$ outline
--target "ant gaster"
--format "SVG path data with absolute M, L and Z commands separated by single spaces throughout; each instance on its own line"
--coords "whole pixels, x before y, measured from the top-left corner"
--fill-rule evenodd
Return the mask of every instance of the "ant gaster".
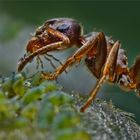
M 29 42 L 26 49 L 29 54 L 20 60 L 18 66 L 18 71 L 21 71 L 25 66 L 30 61 L 35 57 L 39 58 L 40 62 L 41 62 L 39 55 L 46 55 L 51 57 L 57 61 L 59 61 L 61 64 L 55 71 L 54 73 L 44 72 L 42 73 L 42 77 L 46 79 L 52 80 L 57 78 L 60 74 L 73 64 L 80 61 L 84 57 L 86 56 L 85 63 L 93 75 L 97 78 L 97 82 L 95 86 L 92 90 L 88 99 L 85 104 L 81 107 L 80 111 L 83 112 L 85 111 L 94 99 L 96 95 L 102 84 L 106 81 L 112 83 L 117 84 L 124 90 L 133 90 L 139 93 L 140 91 L 140 56 L 136 58 L 134 64 L 129 69 L 128 66 L 127 57 L 125 53 L 124 49 L 122 49 L 119 41 L 113 41 L 110 37 L 105 36 L 103 32 L 92 32 L 86 35 L 83 35 L 83 29 L 81 25 L 76 20 L 68 18 L 56 18 L 47 21 L 40 27 L 38 28 L 33 36 Z M 48 52 L 56 51 L 60 51 L 68 48 L 73 46 L 77 46 L 78 50 L 62 64 L 60 61 L 53 56 L 48 54 Z M 51 59 L 47 58 L 53 66 Z

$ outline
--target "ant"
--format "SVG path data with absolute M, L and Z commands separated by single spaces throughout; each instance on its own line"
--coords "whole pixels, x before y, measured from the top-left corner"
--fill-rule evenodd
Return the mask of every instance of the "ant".
M 103 32 L 92 32 L 86 35 L 83 35 L 83 28 L 81 24 L 77 21 L 73 19 L 69 18 L 55 18 L 46 21 L 42 26 L 38 28 L 33 36 L 29 42 L 26 49 L 29 54 L 20 60 L 18 66 L 18 71 L 20 71 L 24 68 L 27 63 L 31 61 L 34 57 L 38 57 L 39 60 L 39 55 L 48 55 L 48 52 L 55 51 L 61 51 L 73 46 L 77 46 L 78 50 L 70 57 L 66 59 L 66 61 L 57 68 L 56 68 L 54 73 L 44 72 L 42 73 L 42 77 L 48 80 L 52 80 L 56 79 L 60 74 L 73 64 L 77 62 L 80 62 L 83 57 L 85 57 L 85 63 L 93 75 L 97 78 L 97 82 L 85 104 L 81 107 L 80 111 L 83 112 L 87 109 L 94 99 L 98 91 L 102 85 L 106 81 L 110 83 L 117 84 L 124 90 L 128 91 L 133 90 L 136 92 L 140 93 L 140 56 L 137 57 L 133 65 L 128 69 L 128 63 L 126 54 L 124 49 L 121 48 L 121 44 L 118 40 L 114 42 L 110 37 L 105 36 Z M 50 56 L 57 61 L 61 62 L 54 57 Z M 50 62 L 52 60 L 48 59 Z M 41 60 L 40 61 L 42 64 Z

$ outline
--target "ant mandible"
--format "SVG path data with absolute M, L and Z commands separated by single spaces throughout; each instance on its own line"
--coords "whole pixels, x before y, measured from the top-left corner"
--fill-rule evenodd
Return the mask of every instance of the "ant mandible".
M 83 29 L 80 23 L 74 19 L 68 18 L 55 18 L 46 21 L 42 26 L 38 28 L 33 36 L 29 42 L 26 49 L 29 55 L 25 56 L 21 58 L 18 64 L 18 71 L 21 71 L 25 66 L 28 63 L 36 56 L 42 64 L 42 62 L 39 57 L 41 55 L 46 55 L 51 57 L 57 61 L 61 64 L 55 71 L 54 73 L 44 72 L 42 73 L 42 77 L 46 79 L 52 80 L 56 79 L 59 75 L 69 67 L 76 62 L 79 62 L 86 54 L 85 63 L 91 72 L 98 80 L 89 97 L 85 104 L 81 107 L 80 112 L 84 112 L 92 102 L 101 86 L 106 81 L 110 83 L 118 84 L 122 89 L 127 91 L 132 90 L 136 91 L 136 92 L 140 93 L 140 56 L 137 57 L 133 65 L 128 69 L 128 64 L 127 57 L 125 53 L 124 49 L 122 49 L 119 41 L 114 42 L 111 38 L 105 36 L 103 32 L 92 32 L 86 35 L 83 35 Z M 73 46 L 77 46 L 78 50 L 62 64 L 59 60 L 53 56 L 48 54 L 48 52 L 56 51 L 60 51 L 68 48 Z M 53 66 L 51 59 L 47 58 Z

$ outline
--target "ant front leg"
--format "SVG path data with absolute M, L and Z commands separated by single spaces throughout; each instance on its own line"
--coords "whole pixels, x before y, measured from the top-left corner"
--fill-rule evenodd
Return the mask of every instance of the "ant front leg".
M 33 60 L 34 57 L 38 56 L 38 55 L 43 53 L 52 51 L 57 50 L 57 48 L 61 47 L 63 44 L 63 42 L 61 41 L 59 42 L 53 43 L 45 46 L 37 50 L 28 56 L 26 56 L 22 59 L 20 59 L 20 61 L 18 63 L 18 72 L 22 71 L 26 64 Z
M 111 49 L 106 61 L 105 65 L 103 69 L 102 75 L 101 77 L 96 84 L 96 85 L 92 91 L 90 95 L 90 96 L 86 102 L 83 107 L 81 107 L 80 111 L 82 112 L 86 112 L 85 111 L 89 106 L 95 98 L 100 88 L 105 81 L 106 80 L 108 80 L 113 81 L 114 79 L 115 74 L 115 70 L 117 63 L 118 51 L 120 47 L 120 44 L 118 40 L 113 46 L 112 49 Z
M 87 55 L 96 48 L 97 44 L 101 42 L 102 45 L 106 45 L 105 38 L 104 34 L 101 32 L 96 35 L 91 36 L 91 38 L 80 48 L 69 58 L 67 59 L 63 65 L 58 67 L 55 71 L 54 73 L 42 73 L 43 78 L 47 79 L 48 80 L 52 80 L 57 79 L 58 76 L 64 71 L 65 71 L 68 66 L 70 66 L 76 62 L 81 60 L 83 57 L 83 56 Z M 101 47 L 106 47 L 104 46 L 103 46 Z
M 48 27 L 47 32 L 48 30 L 48 33 L 55 37 L 60 39 L 61 40 L 63 41 L 59 41 L 54 43 L 49 44 L 38 49 L 29 55 L 20 60 L 18 64 L 18 70 L 19 72 L 22 71 L 22 70 L 25 66 L 26 64 L 32 60 L 33 60 L 33 58 L 41 54 L 44 54 L 51 51 L 58 51 L 63 50 L 67 48 L 68 48 L 68 47 L 70 43 L 70 41 L 68 37 L 56 30 Z

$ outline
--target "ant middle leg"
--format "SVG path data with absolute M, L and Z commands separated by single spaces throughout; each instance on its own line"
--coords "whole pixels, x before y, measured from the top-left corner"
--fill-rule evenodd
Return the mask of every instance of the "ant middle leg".
M 106 46 L 105 38 L 104 34 L 101 31 L 99 34 L 92 36 L 91 37 L 84 45 L 75 52 L 72 56 L 67 59 L 63 65 L 58 67 L 55 71 L 54 73 L 49 73 L 45 72 L 47 73 L 43 72 L 42 74 L 43 78 L 50 80 L 56 79 L 63 71 L 65 71 L 68 66 L 70 66 L 76 62 L 81 60 L 83 57 L 84 56 L 90 54 L 91 51 L 95 51 L 94 50 L 96 47 L 98 43 L 102 42 L 101 45 L 105 44 Z M 105 47 L 105 46 L 101 46 L 104 47 Z
M 57 58 L 52 55 L 47 53 L 46 55 L 51 58 L 57 62 L 61 65 L 63 65 L 63 63 Z
M 40 68 L 39 67 L 39 64 L 43 70 L 44 64 L 43 66 L 43 61 L 41 59 L 39 55 L 38 55 L 36 59 L 37 63 L 36 69 Z
M 56 67 L 50 58 L 48 58 L 48 57 L 45 53 L 44 57 L 48 62 L 49 60 L 49 62 L 52 67 L 52 68 L 56 69 Z

